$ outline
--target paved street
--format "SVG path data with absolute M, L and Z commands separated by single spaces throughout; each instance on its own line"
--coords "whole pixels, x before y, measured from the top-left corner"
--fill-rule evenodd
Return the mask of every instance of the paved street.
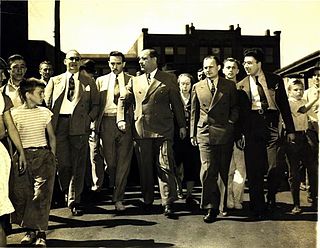
M 146 215 L 141 208 L 139 188 L 135 187 L 129 187 L 125 202 L 127 209 L 125 213 L 117 216 L 110 201 L 110 197 L 103 191 L 100 197 L 95 196 L 87 200 L 86 214 L 80 217 L 74 217 L 67 208 L 53 209 L 50 216 L 49 230 L 47 234 L 47 244 L 51 247 L 191 247 L 238 248 L 242 247 L 259 248 L 279 248 L 283 247 L 298 248 L 311 248 L 316 247 L 316 224 L 317 217 L 316 213 L 312 212 L 306 200 L 306 193 L 301 191 L 301 204 L 304 212 L 298 216 L 290 215 L 291 205 L 291 197 L 289 191 L 278 193 L 277 198 L 279 208 L 268 220 L 256 221 L 247 217 L 248 213 L 248 193 L 245 194 L 245 209 L 231 212 L 225 217 L 219 217 L 218 221 L 209 225 L 202 221 L 202 213 L 197 207 L 187 208 L 183 200 L 179 200 L 175 205 L 176 214 L 174 218 L 168 219 L 163 216 L 159 198 L 155 201 L 154 214 Z M 8 246 L 19 246 L 20 239 L 24 236 L 24 230 L 14 225 L 13 233 L 8 238 Z M 199 186 L 195 191 L 198 200 L 200 196 Z

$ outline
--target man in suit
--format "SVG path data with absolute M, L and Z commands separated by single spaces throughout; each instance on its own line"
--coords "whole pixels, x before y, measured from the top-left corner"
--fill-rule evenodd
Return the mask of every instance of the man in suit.
M 186 132 L 186 124 L 184 114 L 184 109 L 179 92 L 178 86 L 175 75 L 164 72 L 157 69 L 157 52 L 153 49 L 146 49 L 141 52 L 139 62 L 141 68 L 145 73 L 130 80 L 128 87 L 128 92 L 126 96 L 119 99 L 117 122 L 120 130 L 125 130 L 126 124 L 124 111 L 126 102 L 134 102 L 134 137 L 136 144 L 135 148 L 140 172 L 140 179 L 144 201 L 145 210 L 150 211 L 154 200 L 154 190 L 153 170 L 155 161 L 158 179 L 161 198 L 165 216 L 170 217 L 172 214 L 172 204 L 177 197 L 174 169 L 174 160 L 172 147 L 174 131 L 174 116 L 176 119 L 181 139 L 185 138 Z
M 124 211 L 125 209 L 122 201 L 123 201 L 133 150 L 133 144 L 131 127 L 133 114 L 132 107 L 126 108 L 125 111 L 126 131 L 119 131 L 116 121 L 117 107 L 119 96 L 126 96 L 126 86 L 130 80 L 131 76 L 123 71 L 125 64 L 125 57 L 121 52 L 115 51 L 111 51 L 108 63 L 111 71 L 109 74 L 97 78 L 96 83 L 99 92 L 101 101 L 99 113 L 95 127 L 96 132 L 102 141 L 102 148 L 104 157 L 107 165 L 107 169 L 109 176 L 109 186 L 114 187 L 113 196 L 116 211 Z
M 75 217 L 83 214 L 83 210 L 80 206 L 80 196 L 83 189 L 89 133 L 90 131 L 90 123 L 95 120 L 98 113 L 99 98 L 96 86 L 94 80 L 83 73 L 79 73 L 79 69 L 81 62 L 80 54 L 75 50 L 68 51 L 64 60 L 67 70 L 66 72 L 50 79 L 45 89 L 45 100 L 48 107 L 52 110 L 53 114 L 52 122 L 56 135 L 58 167 L 58 175 L 62 191 L 66 194 L 68 206 Z
M 226 207 L 226 192 L 220 192 L 218 185 L 218 177 L 219 175 L 226 188 L 227 184 L 229 168 L 231 159 L 234 136 L 234 124 L 237 120 L 239 115 L 238 111 L 237 94 L 235 83 L 229 80 L 219 77 L 218 73 L 221 68 L 218 58 L 214 56 L 209 56 L 203 59 L 203 70 L 206 78 L 195 84 L 192 89 L 191 110 L 191 118 L 190 131 L 191 143 L 195 146 L 199 145 L 201 163 L 200 178 L 202 184 L 201 207 L 207 211 L 203 218 L 204 222 L 209 223 L 214 222 L 219 211 L 220 199 L 220 195 L 225 193 L 224 202 Z
M 262 68 L 263 53 L 260 49 L 255 48 L 245 50 L 243 66 L 248 76 L 238 83 L 240 106 L 241 111 L 240 122 L 243 133 L 245 137 L 245 147 L 244 152 L 249 188 L 250 201 L 252 209 L 256 218 L 259 219 L 265 218 L 265 211 L 268 207 L 274 210 L 276 201 L 275 195 L 277 191 L 278 181 L 277 168 L 276 168 L 279 131 L 278 133 L 279 115 L 281 114 L 288 136 L 289 141 L 294 140 L 294 126 L 288 101 L 287 96 L 282 78 L 275 74 L 264 72 Z M 263 185 L 265 172 L 267 172 L 268 188 L 267 201 L 267 205 L 265 204 L 264 191 Z

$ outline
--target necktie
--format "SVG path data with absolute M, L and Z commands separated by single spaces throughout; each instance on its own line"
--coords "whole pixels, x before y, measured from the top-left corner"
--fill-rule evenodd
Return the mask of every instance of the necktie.
M 261 107 L 264 111 L 265 110 L 268 108 L 268 104 L 266 96 L 262 86 L 258 80 L 258 76 L 256 76 L 256 83 L 258 91 L 260 97 Z
M 69 101 L 73 101 L 74 97 L 75 86 L 74 77 L 73 79 L 74 74 L 73 73 L 69 79 L 69 84 L 67 98 Z
M 215 87 L 213 80 L 210 79 L 211 85 L 211 89 L 210 89 L 212 96 L 214 95 L 216 90 Z
M 114 98 L 113 102 L 117 105 L 118 104 L 118 100 L 120 95 L 120 90 L 119 86 L 118 75 L 116 75 L 114 87 Z
M 150 85 L 151 81 L 151 76 L 148 72 L 146 75 L 147 77 L 148 85 Z

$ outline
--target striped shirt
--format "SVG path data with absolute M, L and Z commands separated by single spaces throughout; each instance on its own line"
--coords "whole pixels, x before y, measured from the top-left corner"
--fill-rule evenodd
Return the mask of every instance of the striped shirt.
M 23 106 L 19 106 L 21 107 L 11 109 L 11 112 L 13 119 L 19 133 L 23 147 L 23 148 L 34 147 L 39 147 L 46 146 L 47 142 L 45 134 L 46 125 L 51 121 L 52 113 L 49 109 L 39 106 L 35 108 L 29 109 Z

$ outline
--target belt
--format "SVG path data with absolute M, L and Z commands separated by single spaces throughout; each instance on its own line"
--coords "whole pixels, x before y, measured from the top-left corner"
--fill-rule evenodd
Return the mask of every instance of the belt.
M 59 114 L 59 117 L 64 118 L 70 118 L 71 116 L 71 114 Z
M 295 131 L 295 134 L 299 134 L 302 135 L 306 134 L 306 131 L 304 130 L 302 131 Z
M 23 148 L 26 150 L 30 151 L 43 150 L 48 149 L 48 146 L 44 146 L 40 147 L 33 147 Z
M 275 113 L 277 113 L 277 110 L 266 110 L 261 109 L 257 110 L 251 110 L 252 113 L 256 113 L 260 115 L 270 114 Z
M 113 117 L 117 116 L 117 113 L 104 113 L 104 116 L 109 117 Z

